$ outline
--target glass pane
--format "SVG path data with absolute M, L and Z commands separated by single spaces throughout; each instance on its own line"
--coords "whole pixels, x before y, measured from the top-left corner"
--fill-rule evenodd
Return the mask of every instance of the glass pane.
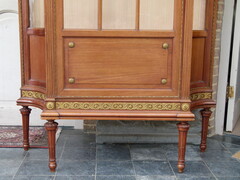
M 44 0 L 29 0 L 30 12 L 30 27 L 33 28 L 44 28 Z
M 135 29 L 136 19 L 136 0 L 103 0 L 103 4 L 102 27 L 104 29 Z
M 143 30 L 171 30 L 173 29 L 174 11 L 174 0 L 140 0 L 140 29 Z
M 193 20 L 194 18 L 193 26 L 193 30 L 204 30 L 205 28 L 205 22 L 206 6 L 206 0 L 194 0 L 194 15 Z
M 98 25 L 98 0 L 64 0 L 64 28 L 73 29 L 97 29 Z

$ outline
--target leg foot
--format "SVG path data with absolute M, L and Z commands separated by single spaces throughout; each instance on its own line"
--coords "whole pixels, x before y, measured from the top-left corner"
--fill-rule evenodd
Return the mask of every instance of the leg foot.
M 206 142 L 207 144 L 207 141 L 208 127 L 210 116 L 211 118 L 212 110 L 211 112 L 210 108 L 206 108 L 201 111 L 202 117 L 202 126 L 201 139 L 200 150 L 201 152 L 205 152 L 205 151 L 207 147 Z
M 184 171 L 185 165 L 185 153 L 186 149 L 187 133 L 188 132 L 190 125 L 187 123 L 189 122 L 181 122 L 177 124 L 178 129 L 179 133 L 179 137 L 178 152 L 178 165 L 177 165 L 179 173 L 182 173 Z
M 49 153 L 49 167 L 51 172 L 55 172 L 57 166 L 56 159 L 56 133 L 58 125 L 58 123 L 57 123 L 53 120 L 47 120 L 49 121 L 45 123 L 45 127 L 48 133 L 48 137 Z
M 32 109 L 28 108 L 28 106 L 22 106 L 24 107 L 20 109 L 20 111 L 22 115 L 22 119 L 23 135 L 23 147 L 25 151 L 29 150 L 29 145 L 30 147 L 29 142 L 29 116 L 31 112 L 31 110 Z

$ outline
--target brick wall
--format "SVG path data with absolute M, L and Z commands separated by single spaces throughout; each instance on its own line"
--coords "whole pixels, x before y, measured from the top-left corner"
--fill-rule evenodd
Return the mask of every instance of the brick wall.
M 216 100 L 217 98 L 218 77 L 219 71 L 219 64 L 221 48 L 221 38 L 222 24 L 224 8 L 224 0 L 219 0 L 218 3 L 217 21 L 216 35 L 215 44 L 214 64 L 213 65 L 213 79 L 212 83 L 213 89 L 213 99 Z M 211 135 L 215 134 L 215 108 L 212 109 L 213 113 L 211 119 L 210 117 L 209 128 L 209 135 Z
M 221 37 L 221 33 L 223 16 L 224 6 L 224 0 L 218 0 L 218 4 L 217 23 L 216 36 L 215 45 L 215 49 L 213 69 L 213 92 L 213 99 L 216 100 L 217 98 L 217 93 L 216 95 L 217 89 L 218 78 L 219 66 L 220 53 Z M 96 129 L 96 122 L 98 121 L 85 120 L 84 123 L 84 131 L 90 133 L 95 133 Z M 209 135 L 213 135 L 215 132 L 215 118 L 214 120 L 215 114 L 215 108 L 211 110 L 213 110 L 213 113 L 209 123 Z

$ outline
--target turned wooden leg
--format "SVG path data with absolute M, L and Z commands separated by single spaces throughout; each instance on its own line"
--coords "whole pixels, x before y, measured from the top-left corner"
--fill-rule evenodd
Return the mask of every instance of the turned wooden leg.
M 29 109 L 28 106 L 22 106 L 24 107 L 20 109 L 20 111 L 22 115 L 22 120 L 23 136 L 23 147 L 25 151 L 29 150 L 29 116 L 31 112 L 31 111 L 30 107 Z
M 205 152 L 205 151 L 207 147 L 206 143 L 207 143 L 208 128 L 209 120 L 211 116 L 212 112 L 210 109 L 211 108 L 206 108 L 201 111 L 202 119 L 202 126 L 201 139 L 200 150 L 201 152 Z
M 49 167 L 51 172 L 55 172 L 57 166 L 56 161 L 56 133 L 58 125 L 58 123 L 57 123 L 53 120 L 47 120 L 49 121 L 45 123 L 45 127 L 48 133 L 48 138 L 49 154 Z
M 178 163 L 177 168 L 178 166 L 178 170 L 181 174 L 184 170 L 185 166 L 185 155 L 186 149 L 187 133 L 188 132 L 190 125 L 187 123 L 189 122 L 181 122 L 177 124 L 178 129 L 179 133 L 179 137 L 178 152 Z

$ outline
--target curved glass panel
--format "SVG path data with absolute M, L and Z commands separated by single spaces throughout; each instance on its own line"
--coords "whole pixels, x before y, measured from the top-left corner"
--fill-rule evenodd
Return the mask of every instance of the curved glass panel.
M 205 25 L 206 9 L 206 0 L 194 0 L 194 8 L 193 25 L 193 30 L 203 30 L 205 29 Z
M 30 16 L 30 27 L 33 28 L 44 28 L 44 0 L 29 0 Z

